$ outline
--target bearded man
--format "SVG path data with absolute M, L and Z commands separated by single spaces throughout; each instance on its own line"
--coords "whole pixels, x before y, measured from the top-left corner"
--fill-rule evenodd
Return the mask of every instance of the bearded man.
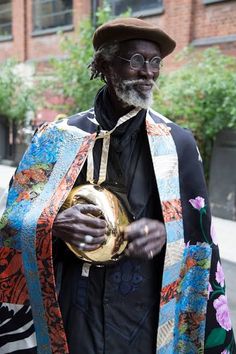
M 235 353 L 235 346 L 225 293 L 224 278 L 212 226 L 208 200 L 200 156 L 191 133 L 181 128 L 150 108 L 152 101 L 152 92 L 159 74 L 162 60 L 175 49 L 175 42 L 165 32 L 146 22 L 135 18 L 125 18 L 111 21 L 97 29 L 93 38 L 95 53 L 91 66 L 92 79 L 99 77 L 106 83 L 95 98 L 94 108 L 40 128 L 18 168 L 9 193 L 7 208 L 2 220 L 2 257 L 4 261 L 1 274 L 2 304 L 0 310 L 6 320 L 7 327 L 0 343 L 3 352 L 13 353 L 20 349 L 27 353 L 111 354 L 197 353 Z M 118 196 L 127 209 L 132 221 L 124 230 L 124 238 L 128 244 L 122 256 L 115 262 L 107 264 L 90 263 L 80 259 L 71 251 L 73 247 L 88 254 L 102 246 L 106 240 L 107 222 L 98 217 L 99 207 L 86 203 L 61 210 L 61 206 L 72 188 L 89 182 L 104 186 Z

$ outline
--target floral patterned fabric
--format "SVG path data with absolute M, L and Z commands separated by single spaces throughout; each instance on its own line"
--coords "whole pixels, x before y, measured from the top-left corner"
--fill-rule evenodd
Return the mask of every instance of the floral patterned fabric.
M 29 349 L 34 351 L 37 344 L 37 353 L 47 354 L 52 353 L 68 353 L 68 349 L 59 307 L 57 301 L 55 286 L 55 280 L 52 259 L 51 230 L 54 219 L 61 205 L 70 191 L 87 155 L 89 149 L 94 140 L 95 136 L 73 127 L 68 127 L 66 122 L 60 122 L 42 126 L 34 137 L 15 174 L 8 196 L 7 206 L 0 223 L 0 286 L 1 312 L 7 314 L 7 322 L 0 323 L 0 330 L 2 335 L 0 339 L 0 352 L 11 352 L 15 348 L 20 349 L 27 353 Z M 12 338 L 8 337 L 8 332 L 14 332 Z
M 175 351 L 178 353 L 197 353 L 203 352 L 204 346 L 205 326 L 206 310 L 208 294 L 207 286 L 209 279 L 209 274 L 211 255 L 211 248 L 204 243 L 191 246 L 187 245 L 184 252 L 183 266 L 181 267 L 179 290 L 177 298 L 176 313 L 175 344 Z

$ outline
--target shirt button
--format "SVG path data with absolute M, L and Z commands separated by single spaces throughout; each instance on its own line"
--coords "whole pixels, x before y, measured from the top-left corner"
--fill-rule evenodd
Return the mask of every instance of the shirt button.
M 106 297 L 105 296 L 103 303 L 105 304 L 103 305 L 108 305 L 110 302 L 110 298 Z

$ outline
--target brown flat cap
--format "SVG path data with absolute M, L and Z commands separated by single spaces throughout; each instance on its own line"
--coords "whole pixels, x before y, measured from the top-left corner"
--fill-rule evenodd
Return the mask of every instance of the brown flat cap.
M 93 45 L 95 50 L 99 49 L 100 47 L 109 42 L 115 41 L 119 41 L 119 42 L 132 39 L 141 39 L 148 40 L 154 42 L 158 44 L 160 48 L 162 58 L 170 54 L 174 49 L 176 45 L 175 41 L 167 34 L 163 31 L 155 26 L 147 22 L 140 19 L 134 18 L 117 18 L 106 23 L 97 28 L 94 34 L 93 39 Z

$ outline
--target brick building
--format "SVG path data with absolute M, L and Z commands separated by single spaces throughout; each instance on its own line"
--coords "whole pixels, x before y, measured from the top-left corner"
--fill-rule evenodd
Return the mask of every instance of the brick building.
M 41 70 L 51 57 L 62 57 L 59 44 L 58 30 L 64 31 L 69 35 L 73 36 L 83 16 L 90 16 L 93 20 L 97 8 L 102 0 L 0 0 L 0 62 L 10 57 L 14 57 L 25 63 L 35 62 L 37 70 Z M 202 48 L 213 45 L 219 45 L 225 53 L 236 56 L 236 0 L 230 0 L 137 0 L 107 0 L 112 7 L 113 13 L 117 15 L 130 7 L 134 16 L 145 18 L 158 25 L 169 33 L 177 41 L 176 53 L 189 44 Z M 165 65 L 167 70 L 176 68 L 172 57 L 167 57 Z M 3 133 L 5 128 L 4 121 L 0 118 L 0 131 L 2 144 L 4 144 Z M 55 116 L 55 112 L 48 112 L 43 113 L 43 119 L 51 120 Z
M 99 2 L 98 0 L 0 0 L 0 61 L 13 56 L 24 62 L 26 61 L 45 62 L 51 57 L 61 55 L 59 47 L 57 32 L 60 29 L 72 34 L 82 17 L 94 14 Z M 125 0 L 109 0 L 115 14 L 119 14 L 129 6 L 133 11 L 133 15 L 148 18 L 148 20 L 160 26 L 176 39 L 177 44 L 176 53 L 190 43 L 196 46 L 202 47 L 219 44 L 228 54 L 236 55 L 236 0 L 148 0 Z

